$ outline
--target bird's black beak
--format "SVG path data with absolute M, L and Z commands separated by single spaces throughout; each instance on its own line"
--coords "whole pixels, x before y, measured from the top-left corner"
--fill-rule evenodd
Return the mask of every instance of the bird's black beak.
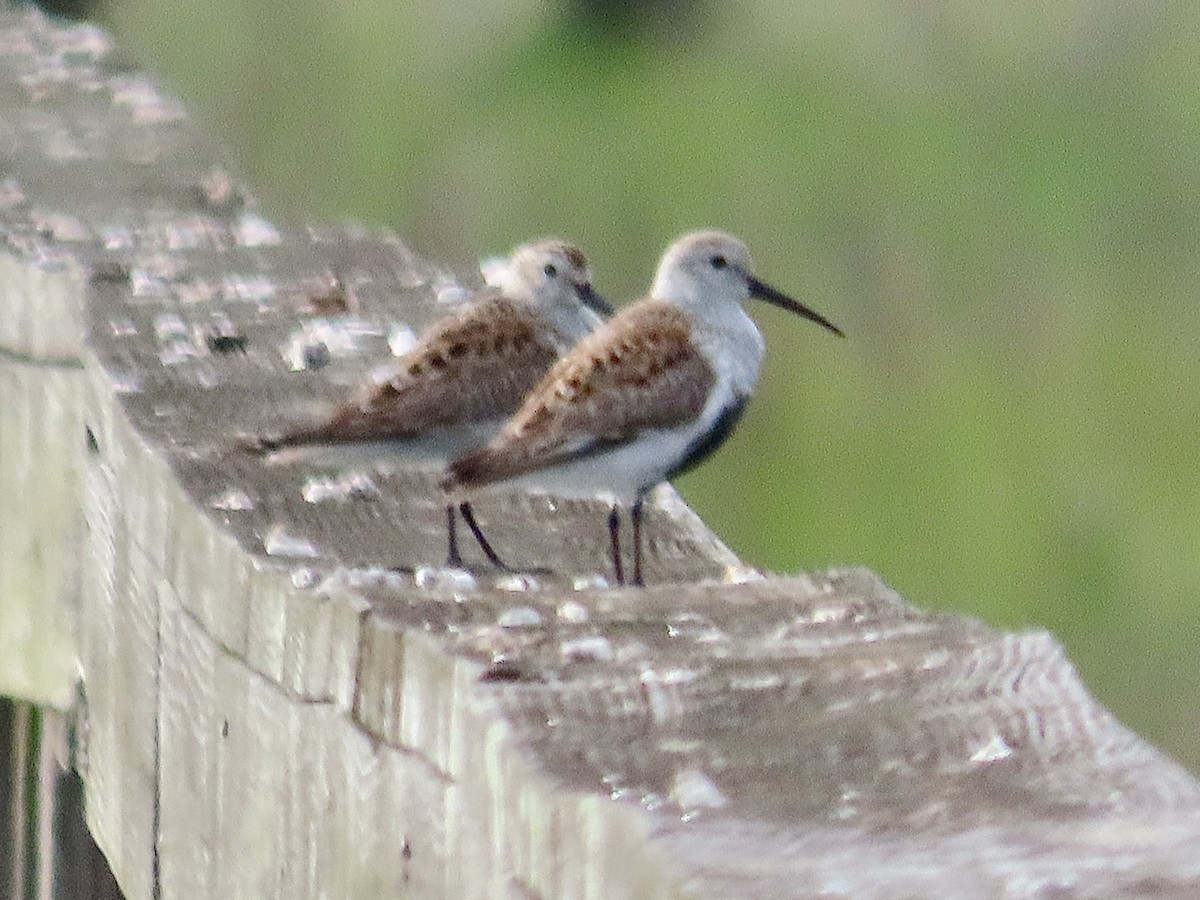
M 819 324 L 840 337 L 845 337 L 844 333 L 830 321 L 820 314 L 752 276 L 747 273 L 745 276 L 751 296 L 765 301 L 771 304 L 799 315 Z
M 596 293 L 588 281 L 575 286 L 578 297 L 584 305 L 591 309 L 603 318 L 607 319 L 615 313 L 613 306 L 602 296 Z

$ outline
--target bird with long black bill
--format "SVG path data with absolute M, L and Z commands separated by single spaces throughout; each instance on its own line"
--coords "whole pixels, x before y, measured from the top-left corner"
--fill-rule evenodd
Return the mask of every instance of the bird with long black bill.
M 618 585 L 627 581 L 620 546 L 620 508 L 629 506 L 633 530 L 632 583 L 643 585 L 642 528 L 644 498 L 652 487 L 699 463 L 723 443 L 735 426 L 757 384 L 765 347 L 762 335 L 741 305 L 750 298 L 760 299 L 811 320 L 840 337 L 843 332 L 823 316 L 756 278 L 745 243 L 729 233 L 709 230 L 686 234 L 669 247 L 660 262 L 649 296 L 621 310 L 605 326 L 587 336 L 550 369 L 499 433 L 487 443 L 450 463 L 443 484 L 453 502 L 467 502 L 482 491 L 519 491 L 574 498 L 603 497 L 610 505 L 608 524 L 612 568 Z

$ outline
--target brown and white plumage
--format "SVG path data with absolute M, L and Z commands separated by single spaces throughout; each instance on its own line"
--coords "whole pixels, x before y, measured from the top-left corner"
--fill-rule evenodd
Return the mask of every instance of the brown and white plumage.
M 669 303 L 652 299 L 629 307 L 613 318 L 604 330 L 584 338 L 569 355 L 557 362 L 491 444 L 454 462 L 454 477 L 464 485 L 492 482 L 578 459 L 632 441 L 645 429 L 672 429 L 699 418 L 716 379 L 712 366 L 691 344 L 691 324 L 685 312 Z M 589 485 L 584 493 L 595 493 Z
M 830 321 L 753 277 L 748 250 L 738 238 L 717 230 L 686 234 L 666 251 L 658 269 L 650 296 L 622 310 L 606 326 L 587 337 L 551 368 L 500 432 L 485 445 L 451 462 L 444 484 L 456 497 L 465 498 L 488 486 L 566 496 L 608 496 L 613 506 L 610 527 L 614 567 L 619 581 L 623 580 L 617 535 L 617 505 L 633 504 L 635 532 L 634 582 L 640 583 L 640 518 L 642 498 L 651 487 L 705 457 L 726 438 L 756 386 L 764 350 L 763 338 L 740 304 L 754 296 L 802 315 L 841 335 Z
M 498 286 L 476 294 L 464 307 L 430 325 L 407 352 L 323 420 L 259 442 L 277 457 L 338 461 L 339 455 L 367 448 L 379 455 L 403 454 L 415 449 L 447 458 L 481 440 L 497 428 L 560 355 L 601 321 L 588 307 L 605 309 L 591 289 L 591 272 L 583 253 L 563 241 L 548 239 L 517 247 Z
M 508 414 L 557 359 L 569 339 L 539 322 L 535 311 L 496 292 L 474 298 L 469 306 L 435 323 L 421 335 L 414 347 L 387 369 L 386 377 L 367 384 L 322 422 L 290 432 L 273 441 L 272 449 L 309 444 L 331 444 L 411 438 L 435 429 L 489 421 Z

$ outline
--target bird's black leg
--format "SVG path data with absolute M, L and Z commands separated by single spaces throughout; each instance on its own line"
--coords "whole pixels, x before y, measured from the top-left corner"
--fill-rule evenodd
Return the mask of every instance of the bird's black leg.
M 498 555 L 484 535 L 474 516 L 472 507 L 469 502 L 461 502 L 458 507 L 462 516 L 486 557 L 495 567 L 505 570 L 510 569 Z
M 455 504 L 447 504 L 446 508 L 447 522 L 447 542 L 448 546 L 447 559 L 447 567 L 462 568 L 463 566 L 458 546 L 457 538 Z
M 631 508 L 632 532 L 634 560 L 633 565 L 633 584 L 640 587 L 644 587 L 642 568 L 642 541 L 643 505 L 643 498 L 640 494 Z
M 623 586 L 625 582 L 620 549 L 620 537 L 619 533 L 620 521 L 618 506 L 614 503 L 610 511 L 608 519 L 608 526 L 611 552 L 614 574 L 617 585 Z

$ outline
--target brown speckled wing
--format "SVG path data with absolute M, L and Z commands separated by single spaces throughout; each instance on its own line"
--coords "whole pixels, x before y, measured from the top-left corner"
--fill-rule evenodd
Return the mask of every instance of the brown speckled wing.
M 368 388 L 336 410 L 325 423 L 280 437 L 274 447 L 396 438 L 415 435 L 429 428 L 509 416 L 558 357 L 550 327 L 535 311 L 493 293 L 434 323 L 419 338 L 416 345 L 393 364 L 393 376 Z
M 585 338 L 549 371 L 503 430 L 491 443 L 456 460 L 450 468 L 454 481 L 467 486 L 483 484 L 526 472 L 583 452 L 595 445 L 619 443 L 634 438 L 641 429 L 676 425 L 698 417 L 715 382 L 713 370 L 691 342 L 691 324 L 686 314 L 670 303 L 645 301 L 627 307 L 610 321 L 608 327 Z

